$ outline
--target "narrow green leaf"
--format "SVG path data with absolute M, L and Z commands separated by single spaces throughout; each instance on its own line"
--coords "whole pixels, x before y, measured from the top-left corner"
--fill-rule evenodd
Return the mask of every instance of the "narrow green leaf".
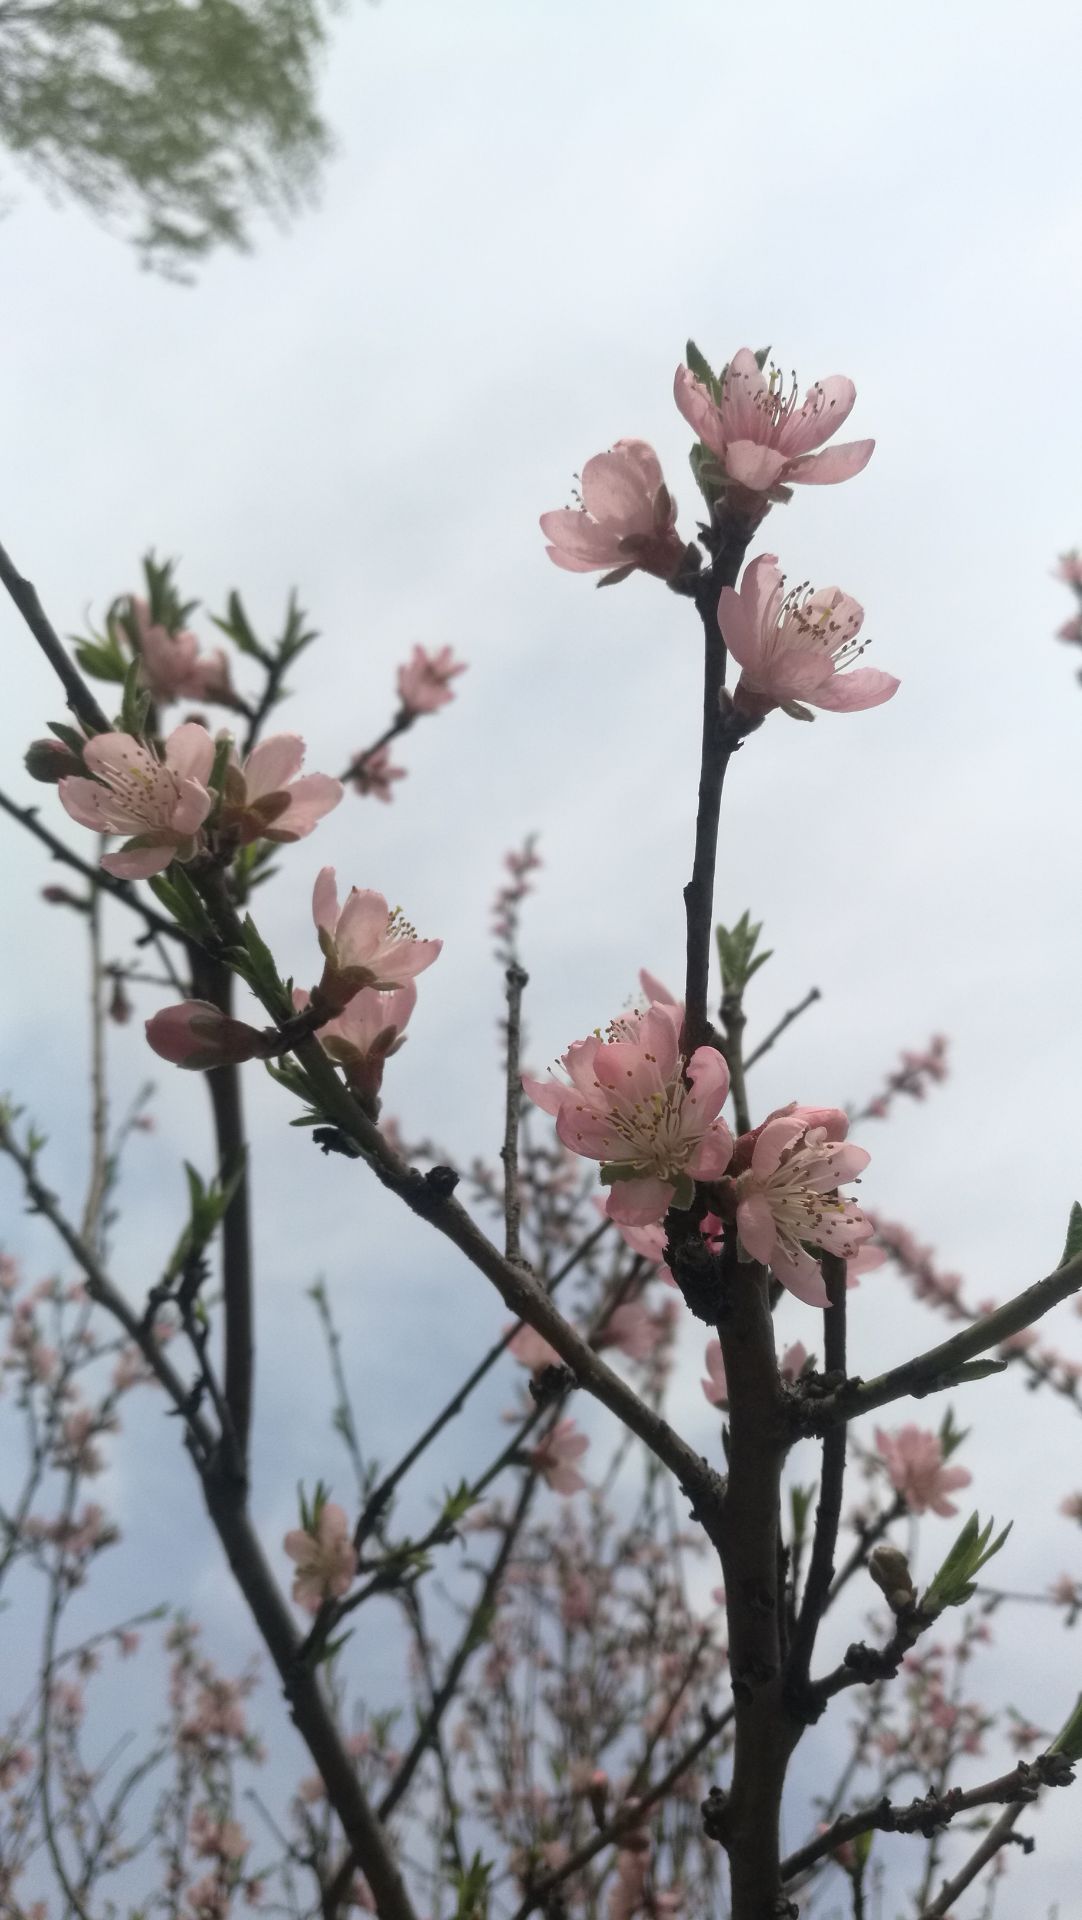
M 1061 1268 L 1082 1252 L 1082 1205 L 1077 1201 L 1072 1204 L 1070 1213 L 1064 1249 L 1058 1264 Z

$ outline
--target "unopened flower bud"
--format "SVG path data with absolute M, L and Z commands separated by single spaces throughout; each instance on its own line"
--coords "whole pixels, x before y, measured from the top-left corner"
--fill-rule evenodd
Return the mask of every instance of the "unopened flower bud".
M 889 1543 L 881 1543 L 875 1547 L 869 1557 L 868 1568 L 871 1578 L 883 1593 L 893 1613 L 898 1614 L 915 1605 L 917 1597 L 906 1555 Z
M 267 1045 L 263 1035 L 253 1028 L 226 1015 L 211 1003 L 195 1000 L 166 1007 L 146 1023 L 147 1040 L 157 1054 L 171 1063 L 187 1069 L 204 1070 L 267 1055 Z
M 61 780 L 71 775 L 83 775 L 85 771 L 81 759 L 73 751 L 58 740 L 42 738 L 31 743 L 24 757 L 24 765 L 32 778 L 43 783 L 56 784 Z
M 87 901 L 74 894 L 66 888 L 58 884 L 51 884 L 41 889 L 41 898 L 49 904 L 68 906 L 84 912 L 88 910 L 88 905 Z
M 115 1024 L 127 1024 L 132 1015 L 133 1005 L 127 992 L 123 976 L 117 973 L 113 977 L 113 988 L 108 1007 L 108 1016 Z

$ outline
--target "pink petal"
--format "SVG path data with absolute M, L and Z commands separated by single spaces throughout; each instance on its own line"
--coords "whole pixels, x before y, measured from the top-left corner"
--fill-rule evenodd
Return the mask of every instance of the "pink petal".
M 123 849 L 103 857 L 101 864 L 106 871 L 119 878 L 130 879 L 141 879 L 162 871 L 169 865 L 175 854 L 175 848 L 171 845 L 133 848 L 129 851 Z
M 786 458 L 774 449 L 749 440 L 738 440 L 730 443 L 725 452 L 725 470 L 731 479 L 751 491 L 768 491 L 777 483 L 787 466 Z
M 169 825 L 179 835 L 187 837 L 195 833 L 206 818 L 212 805 L 212 797 L 203 786 L 193 779 L 183 778 L 180 782 L 180 794 L 171 816 Z
M 329 866 L 319 870 L 313 892 L 313 917 L 316 927 L 333 931 L 337 922 L 339 910 L 335 868 Z
M 737 1228 L 739 1237 L 745 1249 L 753 1258 L 764 1264 L 770 1264 L 777 1242 L 777 1236 L 773 1213 L 764 1194 L 753 1192 L 739 1202 L 737 1209 Z
M 303 763 L 306 746 L 301 736 L 293 733 L 282 733 L 271 736 L 256 746 L 245 762 L 243 770 L 249 802 L 281 790 L 295 778 Z
M 545 1112 L 553 1116 L 557 1116 L 568 1099 L 573 1097 L 572 1091 L 553 1079 L 536 1079 L 524 1073 L 521 1077 L 521 1084 L 528 1097 Z
M 352 888 L 340 913 L 334 932 L 336 945 L 344 964 L 363 964 L 364 957 L 372 952 L 385 934 L 389 917 L 387 901 L 383 895 L 373 890 Z
M 622 558 L 619 532 L 599 525 L 586 513 L 578 509 L 560 509 L 544 513 L 540 518 L 540 526 L 547 539 L 552 542 L 561 555 L 566 555 L 592 568 L 618 564 Z M 567 564 L 562 556 L 558 564 Z
M 839 673 L 834 673 L 817 689 L 804 695 L 812 704 L 824 710 L 837 711 L 852 711 L 870 709 L 891 699 L 901 683 L 895 676 L 874 668 L 856 668 Z
M 640 985 L 649 1002 L 679 1007 L 682 1015 L 682 1005 L 663 983 L 644 967 L 639 972 Z
M 673 1190 L 672 1185 L 655 1178 L 616 1183 L 610 1190 L 606 1206 L 607 1216 L 616 1222 L 632 1226 L 647 1226 L 663 1220 L 671 1202 Z
M 109 831 L 109 824 L 104 804 L 107 798 L 107 790 L 97 782 L 80 776 L 68 776 L 59 782 L 58 791 L 61 803 L 71 818 L 83 825 L 98 831 Z
M 805 394 L 804 404 L 789 415 L 777 437 L 777 444 L 790 460 L 803 455 L 820 446 L 845 424 L 855 402 L 856 386 L 847 376 L 828 376 Z
M 272 822 L 271 837 L 285 832 L 295 839 L 307 836 L 321 819 L 339 803 L 343 796 L 344 788 L 336 778 L 320 773 L 314 773 L 296 780 L 289 788 L 290 806 Z
M 728 1095 L 730 1080 L 729 1070 L 725 1059 L 714 1047 L 702 1046 L 693 1053 L 687 1065 L 687 1076 L 693 1089 L 686 1102 L 705 1120 L 714 1120 L 719 1115 Z
M 786 1290 L 810 1306 L 821 1308 L 829 1307 L 830 1301 L 818 1263 L 800 1247 L 792 1257 L 779 1244 L 769 1263 L 776 1278 Z
M 703 1180 L 716 1180 L 724 1174 L 732 1157 L 733 1143 L 731 1132 L 724 1121 L 717 1120 L 701 1142 L 690 1160 L 688 1170 L 695 1178 Z
M 805 454 L 794 460 L 788 465 L 785 475 L 786 483 L 829 484 L 841 482 L 861 472 L 868 463 L 875 445 L 874 438 L 827 449 L 820 453 Z
M 391 973 L 397 982 L 403 984 L 425 970 L 434 963 L 442 950 L 443 940 L 413 940 L 401 942 L 396 948 L 390 968 L 385 962 L 381 967 L 383 974 Z
M 551 561 L 562 569 L 576 573 L 585 573 L 598 570 L 603 567 L 608 567 L 613 564 L 613 560 L 590 560 L 574 558 L 549 544 L 546 548 L 546 552 Z
M 783 1151 L 805 1132 L 804 1124 L 796 1117 L 782 1117 L 766 1122 L 758 1135 L 752 1155 L 752 1168 L 757 1174 L 768 1175 L 776 1171 Z
M 725 455 L 725 438 L 721 415 L 706 387 L 682 364 L 677 370 L 674 381 L 674 396 L 678 409 L 703 443 L 722 461 Z
M 205 727 L 195 722 L 186 722 L 175 729 L 165 741 L 164 752 L 165 763 L 176 774 L 205 786 L 213 767 L 215 751 L 215 742 Z
M 753 615 L 750 600 L 730 587 L 722 587 L 718 607 L 718 622 L 722 637 L 731 656 L 742 668 L 751 669 L 758 661 L 760 649 L 760 631 Z
M 626 1163 L 628 1152 L 627 1142 L 613 1128 L 607 1112 L 599 1112 L 582 1105 L 573 1097 L 564 1102 L 557 1113 L 556 1130 L 558 1138 L 572 1151 L 587 1157 L 617 1163 Z
M 655 459 L 657 482 L 648 493 L 639 463 L 628 455 L 625 448 L 615 447 L 610 452 L 593 456 L 583 467 L 581 479 L 582 500 L 587 513 L 600 522 L 614 522 L 620 534 L 637 532 L 648 533 L 653 530 L 652 497 L 661 481 L 660 468 Z

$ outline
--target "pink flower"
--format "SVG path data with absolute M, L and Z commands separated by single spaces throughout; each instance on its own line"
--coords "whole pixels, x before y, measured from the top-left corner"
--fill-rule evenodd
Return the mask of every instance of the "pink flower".
M 435 654 L 429 654 L 422 646 L 416 645 L 409 661 L 397 670 L 397 690 L 403 711 L 414 717 L 434 712 L 455 698 L 448 682 L 467 669 L 467 663 L 455 661 L 450 647 L 444 646 Z
M 58 783 L 61 802 L 73 820 L 98 832 L 131 835 L 124 850 L 103 857 L 101 867 L 116 876 L 131 879 L 144 878 L 163 870 L 175 858 L 188 861 L 198 849 L 198 833 L 211 808 L 211 796 L 206 787 L 214 761 L 214 742 L 205 728 L 191 721 L 175 729 L 165 742 L 164 760 L 157 759 L 137 738 L 121 733 L 104 733 L 87 742 L 83 761 L 94 778 L 71 776 Z
M 770 1265 L 779 1283 L 808 1304 L 824 1307 L 829 1304 L 819 1265 L 801 1243 L 808 1242 L 847 1260 L 855 1255 L 861 1241 L 871 1236 L 873 1229 L 856 1204 L 839 1196 L 837 1187 L 861 1172 L 870 1159 L 865 1149 L 829 1139 L 826 1127 L 808 1127 L 797 1113 L 765 1124 L 755 1144 L 749 1169 L 735 1176 L 736 1220 L 740 1241 L 751 1258 Z
M 738 350 L 723 376 L 720 401 L 683 365 L 676 371 L 674 393 L 678 409 L 716 459 L 729 480 L 752 493 L 763 493 L 772 499 L 786 499 L 789 484 L 836 483 L 858 474 L 867 464 L 875 444 L 872 439 L 848 443 L 824 453 L 814 453 L 844 424 L 854 404 L 856 388 L 849 378 L 834 375 L 812 386 L 800 405 L 795 379 L 789 393 L 784 393 L 781 373 L 771 366 L 769 377 L 763 374 L 750 348 Z
M 1082 612 L 1065 621 L 1057 630 L 1056 637 L 1069 643 L 1082 643 Z
M 850 668 L 864 649 L 855 643 L 864 617 L 860 604 L 837 588 L 798 588 L 787 594 L 774 554 L 761 554 L 745 568 L 739 592 L 727 586 L 720 593 L 718 621 L 727 649 L 742 669 L 733 697 L 736 708 L 758 718 L 779 707 L 795 718 L 808 718 L 804 705 L 837 711 L 863 710 L 889 700 L 900 684 L 896 677 L 873 668 Z
M 705 1397 L 710 1404 L 716 1406 L 726 1406 L 728 1399 L 726 1375 L 720 1340 L 714 1338 L 708 1342 L 705 1352 L 705 1363 L 708 1377 L 702 1380 L 701 1385 Z
M 352 889 L 343 908 L 339 908 L 335 870 L 327 866 L 318 874 L 313 893 L 313 915 L 326 965 L 318 991 L 322 1001 L 339 1012 L 356 993 L 369 986 L 386 993 L 399 988 L 433 963 L 441 950 L 442 940 L 420 940 L 412 926 L 404 919 L 399 908 L 389 910 L 385 897 L 375 891 Z
M 598 1336 L 597 1342 L 599 1350 L 608 1347 L 614 1348 L 630 1359 L 641 1361 L 647 1359 L 654 1351 L 662 1336 L 662 1328 L 641 1301 L 628 1301 L 614 1309 Z
M 534 1375 L 549 1367 L 563 1365 L 561 1357 L 542 1335 L 523 1322 L 508 1345 L 508 1351 L 515 1360 Z
M 405 1030 L 416 1004 L 417 993 L 413 980 L 390 992 L 368 987 L 353 995 L 341 1012 L 318 1030 L 317 1037 L 325 1052 L 345 1069 L 347 1081 L 357 1091 L 371 1099 L 379 1094 L 386 1061 L 405 1044 Z M 298 988 L 293 995 L 294 1006 L 299 1012 L 309 1005 L 310 995 Z
M 1066 1497 L 1060 1504 L 1059 1510 L 1064 1516 L 1075 1520 L 1082 1521 L 1082 1493 L 1076 1493 Z
M 392 782 L 406 777 L 406 769 L 392 765 L 389 746 L 385 745 L 358 757 L 350 767 L 350 779 L 355 792 L 363 797 L 371 795 L 388 804 L 393 799 Z
M 571 1084 L 522 1078 L 527 1094 L 546 1111 L 556 1116 L 558 1138 L 572 1151 L 600 1161 L 610 1190 L 605 1211 L 617 1222 L 638 1227 L 661 1221 L 671 1204 L 690 1205 L 693 1179 L 714 1180 L 724 1172 L 732 1151 L 732 1135 L 719 1116 L 728 1093 L 729 1077 L 724 1060 L 712 1047 L 700 1047 L 686 1062 L 680 1053 L 674 1011 L 654 1003 L 641 1015 L 635 1014 L 612 1024 L 608 1042 L 593 1036 L 573 1044 L 562 1058 Z
M 562 1495 L 569 1495 L 583 1489 L 587 1483 L 574 1464 L 587 1450 L 589 1443 L 588 1437 L 580 1433 L 572 1419 L 568 1418 L 558 1422 L 529 1456 L 531 1463 L 552 1490 Z
M 254 748 L 242 764 L 234 746 L 224 780 L 222 830 L 242 846 L 264 838 L 274 842 L 292 842 L 309 835 L 320 819 L 340 803 L 344 790 L 340 781 L 325 774 L 316 773 L 299 777 L 305 751 L 304 740 L 299 735 L 285 733 L 269 736 Z
M 262 1035 L 255 1029 L 226 1015 L 210 1002 L 193 1000 L 175 1004 L 161 1010 L 146 1022 L 146 1038 L 154 1052 L 171 1063 L 187 1069 L 202 1070 L 238 1063 L 266 1054 L 267 1048 Z
M 297 1570 L 292 1589 L 292 1599 L 300 1606 L 314 1614 L 326 1599 L 340 1597 L 346 1593 L 356 1573 L 357 1559 L 346 1514 L 338 1504 L 327 1501 L 321 1508 L 312 1530 L 294 1529 L 286 1534 L 283 1543 L 286 1554 L 295 1562 Z
M 1058 578 L 1074 586 L 1082 587 L 1082 554 L 1075 549 L 1065 554 L 1060 556 L 1055 571 Z
M 155 701 L 161 703 L 181 698 L 216 701 L 222 704 L 236 705 L 236 697 L 230 681 L 229 665 L 224 650 L 218 649 L 211 655 L 199 656 L 196 635 L 186 629 L 174 634 L 161 624 L 152 623 L 148 603 L 137 596 L 131 596 L 128 630 L 141 658 L 141 680 Z
M 861 1278 L 866 1274 L 877 1270 L 887 1262 L 888 1254 L 884 1248 L 865 1244 L 847 1261 L 847 1287 L 859 1285 Z
M 949 1518 L 959 1510 L 946 1498 L 947 1494 L 971 1483 L 972 1476 L 968 1469 L 944 1465 L 942 1445 L 937 1435 L 910 1424 L 893 1433 L 876 1428 L 876 1443 L 891 1482 L 913 1514 L 920 1515 L 929 1510 Z
M 683 561 L 685 549 L 675 530 L 676 504 L 666 487 L 656 453 L 645 441 L 623 438 L 608 452 L 594 456 L 582 467 L 580 507 L 549 511 L 539 518 L 551 561 L 567 571 L 584 572 L 615 569 L 619 579 L 638 568 L 668 580 Z

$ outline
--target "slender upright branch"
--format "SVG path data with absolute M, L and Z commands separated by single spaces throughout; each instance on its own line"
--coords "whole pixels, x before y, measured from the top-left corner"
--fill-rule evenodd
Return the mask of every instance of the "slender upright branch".
M 689 1054 L 705 1041 L 708 1022 L 707 1009 L 713 918 L 713 896 L 722 791 L 729 760 L 741 737 L 722 708 L 727 657 L 716 615 L 721 588 L 735 584 L 754 525 L 724 509 L 715 532 L 714 558 L 697 583 L 695 598 L 704 629 L 704 669 L 700 773 L 692 874 L 684 889 L 687 935 L 684 1045 Z
M 847 1426 L 843 1422 L 828 1429 L 824 1437 L 822 1471 L 813 1542 L 804 1593 L 792 1642 L 786 1674 L 786 1697 L 799 1715 L 801 1697 L 805 1691 L 819 1623 L 829 1601 L 835 1571 L 834 1560 L 841 1514 L 846 1454 Z M 825 1369 L 827 1374 L 838 1374 L 844 1382 L 846 1365 L 846 1314 L 847 1288 L 845 1259 L 825 1253 L 820 1261 L 830 1304 L 823 1313 Z
M 507 1259 L 517 1262 L 521 1259 L 520 1237 L 521 1209 L 518 1175 L 518 1139 L 522 1091 L 520 1075 L 521 1015 L 522 996 L 529 977 L 517 962 L 512 960 L 506 970 L 506 1079 L 504 1139 L 501 1154 L 504 1171 L 505 1252 Z
M 108 1110 L 105 1063 L 105 1010 L 103 1002 L 104 973 L 102 947 L 100 893 L 95 881 L 90 887 L 87 920 L 89 937 L 90 1072 L 91 1103 L 90 1122 L 90 1167 L 80 1235 L 94 1248 L 102 1245 L 102 1215 L 108 1184 Z
M 219 1178 L 236 1182 L 222 1221 L 222 1258 L 224 1349 L 223 1385 L 237 1457 L 237 1471 L 246 1472 L 252 1411 L 254 1368 L 254 1323 L 251 1206 L 240 1070 L 235 1063 L 209 1070 L 205 1075 L 214 1118 Z M 231 1016 L 234 1010 L 233 977 L 227 966 L 193 945 L 191 949 L 192 974 L 197 994 Z
M 739 1134 L 748 1133 L 751 1125 L 745 1078 L 745 1065 L 743 1057 L 743 1036 L 746 1023 L 742 992 L 726 992 L 722 1000 L 720 1014 L 724 1038 L 722 1048 L 723 1055 L 728 1065 L 735 1131 Z
M 69 709 L 92 733 L 109 731 L 110 722 L 71 660 L 45 613 L 32 583 L 20 574 L 4 548 L 0 544 L 0 579 L 64 688 Z
M 729 1397 L 729 1473 L 719 1536 L 725 1583 L 736 1732 L 733 1773 L 721 1835 L 730 1863 L 733 1920 L 758 1920 L 772 1912 L 779 1888 L 779 1820 L 785 1772 L 796 1733 L 785 1712 L 782 1693 L 781 1612 L 779 1584 L 780 1478 L 786 1450 L 782 1394 L 777 1368 L 765 1272 L 758 1264 L 739 1261 L 734 1236 L 729 1234 L 722 1249 L 721 1310 L 716 1326 L 724 1357 Z

